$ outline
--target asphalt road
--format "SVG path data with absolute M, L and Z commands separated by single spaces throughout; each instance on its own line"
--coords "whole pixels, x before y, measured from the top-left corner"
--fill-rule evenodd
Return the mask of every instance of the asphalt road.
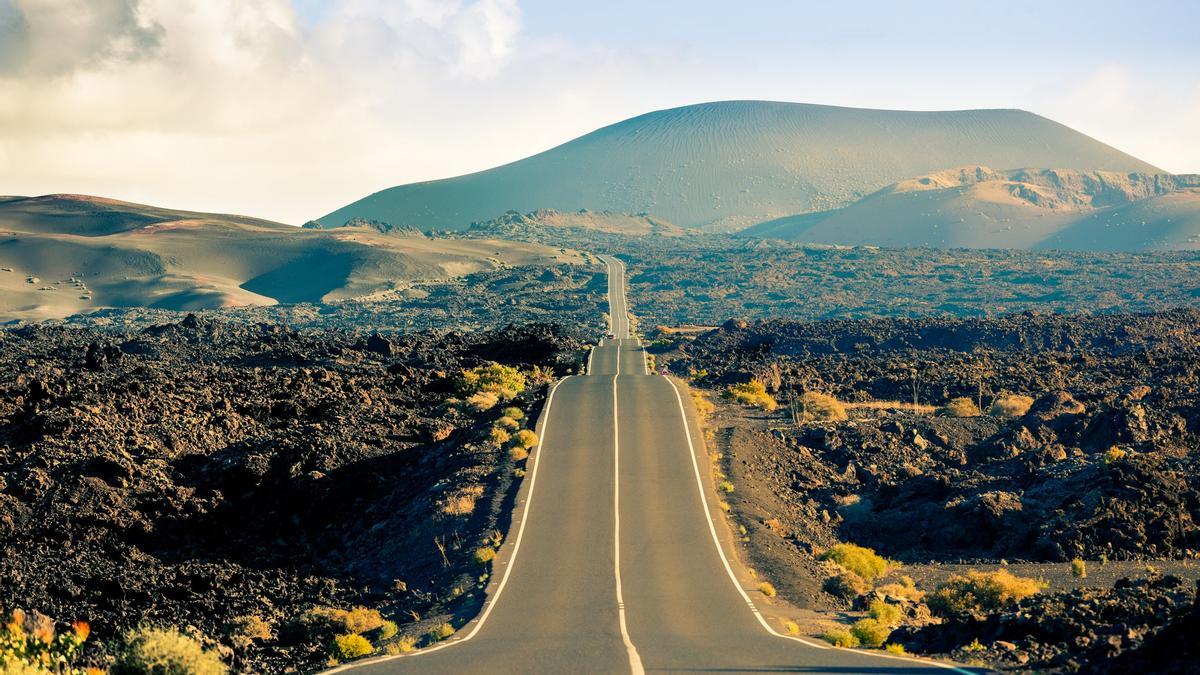
M 846 673 L 947 673 L 950 666 L 833 648 L 773 632 L 759 615 L 748 592 L 738 585 L 718 541 L 717 529 L 725 524 L 713 521 L 700 471 L 705 462 L 689 403 L 671 379 L 647 373 L 641 344 L 630 336 L 623 284 L 624 265 L 606 257 L 610 272 L 610 314 L 614 339 L 605 340 L 590 356 L 588 375 L 565 378 L 552 391 L 540 424 L 542 443 L 534 453 L 529 475 L 519 494 L 515 528 L 496 563 L 494 586 L 481 614 L 447 641 L 409 655 L 371 660 L 342 667 L 363 673 L 563 673 L 675 671 Z

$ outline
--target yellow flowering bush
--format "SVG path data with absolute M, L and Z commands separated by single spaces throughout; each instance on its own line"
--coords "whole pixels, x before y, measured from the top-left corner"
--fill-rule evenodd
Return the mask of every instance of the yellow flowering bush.
M 22 610 L 17 609 L 12 611 L 0 630 L 0 671 L 11 670 L 59 675 L 90 675 L 103 671 L 75 667 L 74 663 L 90 633 L 90 625 L 85 621 L 75 621 L 69 631 L 58 633 L 53 619 L 36 611 L 29 615 Z

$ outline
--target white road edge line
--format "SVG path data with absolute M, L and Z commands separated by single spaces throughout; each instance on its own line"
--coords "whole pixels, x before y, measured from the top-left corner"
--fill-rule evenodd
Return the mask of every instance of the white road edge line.
M 325 674 L 337 673 L 363 666 L 376 664 L 402 658 L 413 658 L 465 643 L 475 637 L 483 627 L 492 610 L 498 602 L 516 563 L 532 504 L 541 456 L 545 450 L 544 442 L 539 444 L 534 455 L 533 466 L 529 474 L 530 480 L 529 489 L 511 555 L 508 559 L 506 568 L 493 596 L 489 598 L 473 629 L 461 639 L 445 642 L 406 654 L 384 656 L 352 662 L 323 672 Z M 542 423 L 539 438 L 544 440 L 548 435 L 552 402 L 558 387 L 572 376 L 567 376 L 557 381 L 549 392 L 543 412 L 544 421 Z
M 978 675 L 973 671 L 967 670 L 951 665 L 932 660 L 900 656 L 864 650 L 846 649 L 820 644 L 794 636 L 782 634 L 774 630 L 762 615 L 739 582 L 721 545 L 712 516 L 705 491 L 686 413 L 679 389 L 668 376 L 667 381 L 671 386 L 675 393 L 684 427 L 699 492 L 712 539 L 731 582 L 750 608 L 752 612 L 764 629 L 774 636 L 795 641 L 817 649 L 836 649 L 881 658 L 906 661 L 947 669 L 966 675 Z
M 643 675 L 645 671 L 640 657 L 628 631 L 623 595 L 620 561 L 620 521 L 619 498 L 620 487 L 619 482 L 619 430 L 617 408 L 617 382 L 618 376 L 614 375 L 612 381 L 613 409 L 614 453 L 614 567 L 619 624 L 623 642 L 627 652 L 630 668 L 633 675 Z

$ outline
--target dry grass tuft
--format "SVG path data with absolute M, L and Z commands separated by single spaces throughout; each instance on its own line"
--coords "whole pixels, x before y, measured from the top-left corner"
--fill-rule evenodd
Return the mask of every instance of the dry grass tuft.
M 887 560 L 875 553 L 872 549 L 849 543 L 841 543 L 832 547 L 819 557 L 824 560 L 831 560 L 850 572 L 854 573 L 869 583 L 887 572 L 889 565 Z
M 979 616 L 1008 607 L 1022 599 L 1038 593 L 1044 586 L 1042 582 L 1029 578 L 1017 577 L 1007 570 L 1001 569 L 991 572 L 969 571 L 964 575 L 954 574 L 939 585 L 937 589 L 927 596 L 927 602 L 932 612 L 940 616 Z
M 756 379 L 747 382 L 729 386 L 721 396 L 738 404 L 762 408 L 769 412 L 774 410 L 779 406 L 774 398 L 767 392 L 764 384 Z
M 981 412 L 975 402 L 967 397 L 959 397 L 950 400 L 937 411 L 939 415 L 947 417 L 955 417 L 960 418 L 975 417 L 979 416 Z
M 796 401 L 794 414 L 797 422 L 828 421 L 846 420 L 848 416 L 845 405 L 833 396 L 817 392 L 806 392 Z
M 998 397 L 993 403 L 990 409 L 990 413 L 994 416 L 1010 418 L 1016 418 L 1025 415 L 1031 407 L 1034 401 L 1031 397 L 1022 395 L 1012 394 L 1007 394 Z

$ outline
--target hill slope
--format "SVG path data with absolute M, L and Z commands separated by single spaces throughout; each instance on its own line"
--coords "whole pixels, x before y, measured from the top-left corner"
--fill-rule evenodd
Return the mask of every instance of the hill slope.
M 403 225 L 460 229 L 510 210 L 526 212 L 544 208 L 573 212 L 583 208 L 628 213 L 650 212 L 682 227 L 736 229 L 781 216 L 842 206 L 899 180 L 950 167 L 979 163 L 1003 169 L 1038 166 L 1154 173 L 1161 170 L 1051 120 L 1020 110 L 987 110 L 932 112 L 887 111 L 777 102 L 733 101 L 701 104 L 649 113 L 604 128 L 537 155 L 493 169 L 454 178 L 400 186 L 378 192 L 322 217 L 324 224 L 336 226 L 356 216 Z
M 576 260 L 576 255 L 538 245 L 487 240 L 433 239 L 420 236 L 396 237 L 366 226 L 341 228 L 332 231 L 308 230 L 246 217 L 178 211 L 78 195 L 52 195 L 32 198 L 14 197 L 0 198 L 0 320 L 57 318 L 99 307 L 146 307 L 187 310 L 258 304 L 331 301 L 368 296 L 421 280 L 446 279 L 507 265 L 545 264 Z
M 896 183 L 844 208 L 787 217 L 759 224 L 742 232 L 742 236 L 787 239 L 819 244 L 988 248 L 1055 248 L 1126 251 L 1200 248 L 1200 198 L 1194 186 L 1200 186 L 1198 176 L 1061 170 L 1022 170 L 998 172 L 981 165 L 940 172 Z

